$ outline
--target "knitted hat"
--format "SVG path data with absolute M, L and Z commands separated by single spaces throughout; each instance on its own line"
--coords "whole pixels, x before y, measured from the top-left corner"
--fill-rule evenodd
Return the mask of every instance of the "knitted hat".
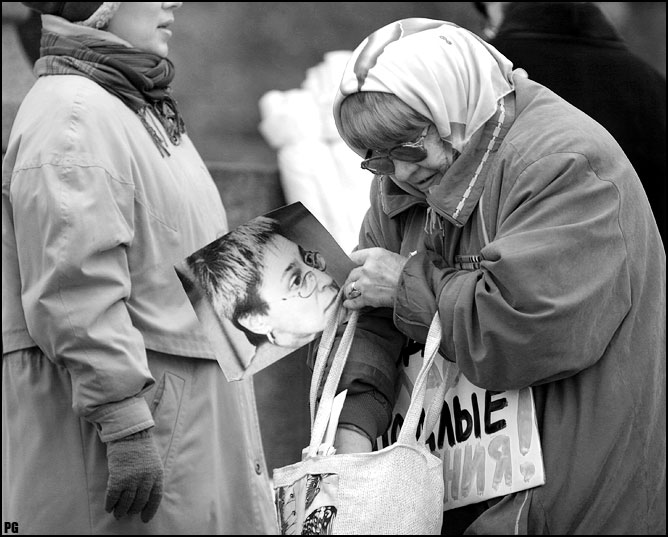
M 42 14 L 55 15 L 64 18 L 69 21 L 81 25 L 100 29 L 105 27 L 111 19 L 122 2 L 88 2 L 76 3 L 54 2 L 20 2 L 24 5 Z

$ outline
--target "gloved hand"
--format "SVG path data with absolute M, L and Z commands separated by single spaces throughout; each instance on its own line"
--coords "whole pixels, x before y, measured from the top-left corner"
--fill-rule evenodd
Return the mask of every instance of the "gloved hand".
M 107 486 L 105 509 L 108 513 L 114 511 L 114 516 L 118 519 L 127 514 L 136 514 L 141 512 L 141 518 L 144 523 L 150 521 L 156 513 L 162 497 L 163 489 L 163 464 L 151 431 L 148 429 L 107 443 L 107 455 L 109 475 Z

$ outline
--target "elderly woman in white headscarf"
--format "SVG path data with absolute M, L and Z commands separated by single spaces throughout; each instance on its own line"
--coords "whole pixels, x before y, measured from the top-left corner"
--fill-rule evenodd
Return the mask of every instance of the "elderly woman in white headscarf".
M 615 140 L 595 121 L 513 67 L 510 61 L 473 34 L 448 22 L 409 18 L 381 28 L 359 44 L 346 68 L 334 107 L 334 117 L 343 140 L 362 157 L 362 167 L 375 174 L 370 204 L 352 260 L 357 264 L 344 284 L 347 308 L 362 309 L 359 338 L 366 341 L 365 354 L 351 354 L 351 368 L 366 364 L 392 378 L 397 353 L 374 344 L 397 336 L 423 344 L 435 311 L 440 314 L 443 335 L 440 352 L 474 384 L 489 391 L 533 387 L 545 466 L 545 485 L 480 504 L 465 525 L 469 533 L 589 533 L 665 533 L 665 251 L 639 178 Z M 339 452 L 370 450 L 372 437 L 359 420 L 342 420 L 338 434 Z M 444 528 L 465 514 L 456 510 L 446 512 Z M 372 386 L 381 401 L 393 403 L 388 390 Z M 349 416 L 369 414 L 371 410 L 348 409 Z

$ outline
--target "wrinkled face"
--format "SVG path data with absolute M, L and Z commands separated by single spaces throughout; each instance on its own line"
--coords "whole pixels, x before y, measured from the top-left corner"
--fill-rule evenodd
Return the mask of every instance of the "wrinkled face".
M 107 30 L 132 44 L 135 48 L 164 57 L 168 55 L 168 42 L 172 35 L 171 27 L 174 21 L 174 11 L 184 3 L 180 2 L 122 2 L 108 25 Z
M 268 244 L 264 257 L 264 268 L 262 282 L 258 290 L 259 297 L 269 305 L 267 313 L 263 315 L 255 314 L 239 320 L 242 325 L 257 334 L 272 334 L 277 345 L 296 348 L 313 340 L 325 328 L 327 317 L 334 305 L 339 288 L 333 278 L 323 271 L 306 264 L 297 244 L 279 235 Z
M 427 153 L 427 157 L 418 162 L 406 162 L 393 157 L 394 172 L 388 175 L 395 183 L 408 192 L 419 197 L 425 197 L 431 187 L 439 184 L 444 174 L 454 162 L 454 153 L 452 147 L 441 139 L 435 127 L 431 126 L 428 130 L 424 140 L 424 147 Z

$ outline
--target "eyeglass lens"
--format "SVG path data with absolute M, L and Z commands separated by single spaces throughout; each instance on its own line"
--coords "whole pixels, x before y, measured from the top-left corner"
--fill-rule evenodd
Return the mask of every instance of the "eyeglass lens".
M 361 167 L 376 174 L 385 175 L 393 173 L 395 170 L 394 159 L 412 163 L 423 161 L 427 156 L 427 152 L 424 146 L 424 139 L 427 133 L 427 128 L 417 141 L 401 144 L 394 147 L 387 151 L 387 154 L 374 157 L 372 151 L 367 152 L 367 158 L 361 163 Z

